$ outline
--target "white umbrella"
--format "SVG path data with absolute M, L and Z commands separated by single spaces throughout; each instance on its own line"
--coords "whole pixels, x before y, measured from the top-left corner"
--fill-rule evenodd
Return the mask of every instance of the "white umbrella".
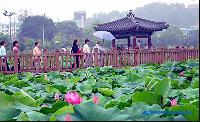
M 110 32 L 104 31 L 97 31 L 93 33 L 94 36 L 101 39 L 106 40 L 111 40 L 116 39 Z

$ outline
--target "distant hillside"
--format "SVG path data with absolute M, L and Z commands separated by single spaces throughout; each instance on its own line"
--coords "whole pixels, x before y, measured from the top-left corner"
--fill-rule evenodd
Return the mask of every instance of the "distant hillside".
M 189 27 L 194 25 L 198 25 L 199 21 L 199 5 L 193 5 L 189 6 L 186 8 L 184 4 L 173 4 L 167 5 L 169 4 L 162 3 L 158 2 L 160 3 L 154 3 L 146 5 L 143 7 L 138 8 L 134 11 L 136 16 L 152 20 L 159 21 L 164 21 L 170 24 L 171 25 L 175 25 L 179 27 Z
M 174 25 L 180 27 L 186 27 L 186 28 L 191 26 L 198 25 L 199 23 L 199 5 L 191 5 L 187 7 L 183 4 L 168 4 L 157 2 L 155 3 L 148 4 L 143 7 L 140 7 L 134 10 L 133 11 L 135 15 L 135 16 L 140 17 L 146 19 L 157 21 L 162 21 L 166 22 L 171 25 Z M 93 25 L 97 23 L 100 23 L 112 21 L 120 18 L 125 17 L 128 12 L 122 11 L 124 12 L 120 12 L 116 10 L 108 13 L 101 13 L 95 14 L 92 18 L 88 18 L 86 25 Z

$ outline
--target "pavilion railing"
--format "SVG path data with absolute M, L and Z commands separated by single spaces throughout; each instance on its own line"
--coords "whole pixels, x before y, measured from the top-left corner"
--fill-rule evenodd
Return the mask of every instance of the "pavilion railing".
M 43 56 L 38 57 L 34 56 L 31 54 L 25 53 L 27 54 L 19 54 L 15 53 L 10 55 L 0 57 L 0 72 L 11 74 L 13 73 L 24 72 L 36 72 L 36 68 L 35 67 L 36 59 L 40 59 L 38 61 L 40 65 L 39 66 L 39 72 L 62 71 L 72 71 L 78 68 L 82 69 L 88 67 L 95 67 L 100 66 L 98 67 L 107 66 L 119 67 L 130 66 L 136 66 L 141 64 L 154 63 L 161 64 L 167 61 L 184 61 L 190 59 L 195 59 L 199 58 L 199 49 L 189 49 L 185 48 L 181 49 L 182 48 L 174 49 L 157 49 L 153 50 L 149 49 L 140 49 L 118 50 L 114 48 L 104 53 L 97 53 L 99 52 L 96 48 L 93 53 L 83 54 L 85 53 L 77 53 L 75 54 L 68 51 L 63 52 L 59 51 L 52 52 L 44 51 L 42 55 Z

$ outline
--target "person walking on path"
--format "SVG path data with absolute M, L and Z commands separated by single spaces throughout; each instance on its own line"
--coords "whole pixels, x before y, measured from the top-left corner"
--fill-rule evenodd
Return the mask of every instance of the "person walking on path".
M 77 42 L 78 44 L 78 40 L 74 40 L 71 51 L 71 53 L 78 53 L 79 49 Z M 74 56 L 74 58 L 76 59 L 76 63 L 78 69 L 79 67 L 79 60 L 78 56 Z M 73 69 L 75 67 L 73 62 L 72 67 Z
M 2 59 L 2 63 L 3 62 L 5 67 L 4 68 L 6 67 L 8 72 L 9 71 L 10 71 L 9 65 L 8 64 L 6 54 L 7 56 L 5 45 L 6 47 L 6 43 L 3 41 L 1 41 L 0 44 L 0 56 L 2 56 L 0 59 L 1 61 Z M 0 68 L 1 68 L 1 67 L 0 66 Z M 4 70 L 4 69 L 3 68 L 3 70 Z
M 137 45 L 139 48 L 140 50 L 141 48 L 141 41 L 139 39 Z
M 89 65 L 89 60 L 90 54 L 89 56 L 90 52 L 89 41 L 87 38 L 85 41 L 85 43 L 83 47 L 83 53 L 85 53 L 84 59 L 85 65 L 85 67 L 88 67 Z
M 34 62 L 33 62 L 36 69 L 35 75 L 38 75 L 39 73 L 40 64 L 41 60 L 40 55 L 41 57 L 42 52 L 40 48 L 40 43 L 39 42 L 35 42 L 35 46 L 33 50 Z
M 105 50 L 101 45 L 100 47 L 100 43 L 101 42 L 97 41 L 95 46 L 93 48 L 93 52 L 92 50 L 93 54 L 96 47 L 98 50 L 98 60 L 100 63 L 102 67 L 104 64 L 104 55 L 100 54 L 103 52 L 105 52 Z M 103 62 L 101 64 L 101 59 Z
M 100 47 L 100 43 L 101 42 L 97 41 L 95 46 L 93 47 L 93 51 L 94 53 L 94 49 L 97 48 L 98 49 L 98 53 L 104 52 L 105 50 L 101 45 Z
M 20 72 L 20 64 L 19 51 L 19 45 L 18 41 L 14 41 L 13 44 L 13 50 L 14 54 L 17 53 L 18 63 L 18 72 Z M 11 70 L 14 71 L 14 65 Z

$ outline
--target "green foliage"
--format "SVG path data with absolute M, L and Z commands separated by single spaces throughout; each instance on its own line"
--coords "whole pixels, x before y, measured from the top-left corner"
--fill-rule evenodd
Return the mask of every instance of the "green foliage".
M 111 89 L 107 88 L 99 88 L 98 91 L 103 94 L 107 96 L 111 96 L 115 94 L 115 91 Z
M 40 16 L 29 16 L 24 19 L 20 29 L 20 36 L 21 38 L 25 37 L 29 37 L 37 40 L 38 39 L 42 40 L 43 23 L 44 25 L 45 40 L 50 40 L 48 41 L 52 40 L 55 34 L 56 30 L 56 28 L 52 20 L 53 19 L 46 18 L 48 17 Z
M 169 92 L 170 86 L 170 82 L 172 82 L 168 79 L 163 79 L 165 80 L 162 80 L 158 83 L 156 84 L 155 88 L 155 92 L 163 96 L 164 96 Z
M 147 91 L 143 91 L 145 92 L 138 92 L 133 94 L 132 98 L 133 102 L 144 102 L 149 104 L 150 105 L 157 104 L 161 105 L 162 103 L 162 97 L 159 95 L 153 92 Z
M 75 106 L 74 108 L 74 112 L 75 113 L 71 114 L 73 122 L 74 121 L 95 121 L 93 120 L 100 121 L 115 121 L 119 120 L 123 121 L 128 120 L 129 115 L 124 114 L 116 108 L 105 109 L 94 104 L 94 103 L 89 102 L 87 103 Z M 58 120 L 63 121 L 65 116 L 60 116 L 56 118 L 58 118 Z
M 169 28 L 161 32 L 158 32 L 153 35 L 152 39 L 153 45 L 160 46 L 175 45 L 182 45 L 184 42 L 184 35 L 183 33 L 178 27 L 174 26 L 170 26 Z
M 56 29 L 57 33 L 55 37 L 54 38 L 55 42 L 60 42 L 56 44 L 60 47 L 64 47 L 62 46 L 67 47 L 65 46 L 70 47 L 71 47 L 72 44 L 74 39 L 78 39 L 78 40 L 82 38 L 83 38 L 83 33 L 81 29 L 77 26 L 75 22 L 69 21 L 61 21 L 63 22 L 56 23 Z M 80 42 L 81 45 L 84 43 Z
M 33 77 L 32 73 L 26 73 L 11 75 L 0 74 L 0 120 L 9 121 L 23 121 L 27 120 L 32 121 L 63 121 L 67 113 L 71 114 L 72 120 L 83 120 L 118 121 L 159 121 L 199 121 L 199 60 L 189 60 L 184 62 L 167 62 L 161 65 L 149 64 L 129 68 L 117 69 L 110 67 L 103 67 L 89 68 L 72 72 L 71 73 L 67 72 L 62 73 L 58 72 L 51 72 L 40 75 L 42 76 Z M 68 91 L 75 91 L 79 93 L 83 100 L 83 102 L 79 105 L 72 105 L 66 102 L 64 96 Z M 99 101 L 98 105 L 91 103 L 94 95 L 99 97 Z M 170 101 L 173 97 L 177 100 L 177 105 L 172 107 L 171 108 Z M 55 100 L 54 98 L 55 94 L 59 92 L 60 94 L 60 100 Z M 192 114 L 182 114 L 180 111 L 186 111 L 187 110 L 192 112 Z M 179 76 L 179 72 L 184 72 L 184 76 Z M 179 111 L 178 113 L 173 113 L 173 111 Z
M 6 41 L 4 42 L 9 43 L 10 38 L 9 35 L 4 35 L 0 33 L 0 40 L 2 41 Z
M 187 104 L 180 106 L 175 106 L 170 109 L 170 111 L 174 111 L 185 112 L 184 114 L 183 112 L 183 116 L 189 121 L 199 121 L 199 110 L 196 106 Z

